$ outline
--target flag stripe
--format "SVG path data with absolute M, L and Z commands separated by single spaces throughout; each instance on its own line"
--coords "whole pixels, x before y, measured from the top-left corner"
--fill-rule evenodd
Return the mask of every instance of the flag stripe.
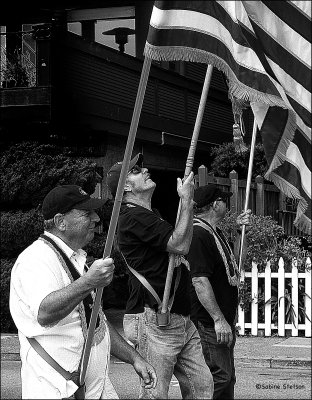
M 257 47 L 258 49 L 262 47 L 262 53 L 263 51 L 263 45 L 265 48 L 265 54 L 279 66 L 289 75 L 307 89 L 311 91 L 311 80 L 305 78 L 310 75 L 310 68 L 294 55 L 291 54 L 284 46 L 279 43 L 266 32 L 257 25 L 256 23 L 252 22 L 254 30 L 257 36 L 257 41 L 259 44 Z
M 242 30 L 249 44 L 254 51 L 255 51 L 265 70 L 276 82 L 278 80 L 277 79 L 266 57 L 266 55 L 263 51 L 263 49 L 262 45 L 258 40 L 254 33 L 254 31 L 252 32 L 251 33 L 249 29 L 247 29 L 243 26 L 242 25 Z
M 291 142 L 287 150 L 286 156 L 288 161 L 287 162 L 291 163 L 295 168 L 298 171 L 300 171 L 301 181 L 301 185 L 300 185 L 307 195 L 311 197 L 311 181 L 309 178 L 310 171 L 303 156 L 302 147 L 300 147 L 301 151 L 300 153 L 298 146 L 293 142 Z
M 272 174 L 270 178 L 281 190 L 293 193 L 293 197 L 299 199 L 295 224 L 298 228 L 311 235 L 311 199 L 305 192 L 300 185 L 301 179 L 298 169 L 291 164 L 286 161 L 286 162 L 275 170 Z
M 284 134 L 288 120 L 288 110 L 277 107 L 268 107 L 268 108 L 263 121 L 261 125 L 257 119 L 258 125 L 261 129 L 261 134 L 263 141 L 267 143 L 267 144 L 264 148 L 268 164 L 270 165 L 276 153 L 279 144 Z M 277 113 L 279 114 L 279 118 L 275 118 Z
M 297 146 L 298 149 L 300 149 L 300 153 L 303 160 L 307 168 L 311 170 L 311 141 L 307 140 L 307 138 L 303 135 L 301 130 L 298 127 L 295 132 L 295 135 L 293 140 L 291 144 L 290 143 L 290 147 L 292 144 Z M 309 175 L 307 175 L 307 178 L 309 178 Z M 305 172 L 308 174 L 308 171 Z M 312 183 L 309 180 L 310 184 Z
M 297 167 L 291 163 L 287 161 L 285 161 L 285 163 L 277 168 L 276 169 L 273 174 L 277 175 L 282 178 L 286 181 L 291 185 L 293 186 L 294 190 L 296 190 L 300 192 L 300 196 L 302 196 L 304 200 L 308 203 L 310 197 L 309 196 L 303 188 L 300 183 L 301 181 L 301 175 Z
M 310 21 L 306 17 L 306 15 L 302 14 L 302 11 L 297 9 L 291 2 L 283 1 L 263 1 L 266 7 L 268 7 L 274 14 L 278 14 L 279 18 L 283 20 L 283 22 L 289 26 L 301 36 L 309 42 L 310 40 L 309 32 L 311 29 Z
M 264 117 L 255 109 L 254 110 L 260 128 L 266 157 L 270 168 L 264 177 L 273 181 L 280 190 L 290 197 L 296 197 L 299 201 L 295 223 L 297 227 L 308 233 L 311 231 L 311 210 L 309 206 L 311 199 L 311 136 L 304 135 L 302 131 L 297 125 L 292 140 L 289 145 L 286 152 L 283 151 L 283 139 L 285 132 L 289 131 L 289 126 L 295 117 L 290 110 L 284 109 L 277 107 L 267 107 L 263 111 Z
M 236 74 L 233 74 L 232 79 L 236 79 L 244 85 L 249 87 L 253 86 L 253 90 L 249 90 L 249 94 L 255 102 L 260 98 L 263 92 L 273 96 L 272 98 L 268 97 L 262 98 L 263 101 L 273 104 L 282 105 L 279 93 L 272 82 L 267 76 L 261 63 L 253 50 L 247 47 L 239 45 L 236 41 L 232 41 L 231 33 L 221 25 L 214 32 L 215 36 L 211 36 L 204 30 L 208 28 L 219 24 L 217 20 L 206 15 L 202 16 L 200 20 L 196 20 L 194 15 L 189 11 L 170 10 L 164 11 L 158 9 L 154 7 L 148 38 L 148 42 L 145 48 L 145 54 L 153 59 L 162 60 L 179 60 L 201 62 L 212 62 L 211 58 L 214 54 L 224 61 L 217 66 L 227 74 L 234 70 Z M 187 31 L 183 29 L 185 24 L 187 24 Z M 217 58 L 213 62 L 218 63 Z M 230 48 L 226 47 L 230 44 Z
M 289 96 L 287 96 L 288 100 L 292 107 L 300 117 L 305 124 L 310 128 L 311 128 L 311 112 L 302 105 L 298 104 L 294 99 Z M 309 102 L 309 106 L 310 108 L 311 101 Z
M 210 36 L 208 41 L 207 38 L 207 34 L 190 30 L 186 38 L 182 37 L 180 29 L 171 29 L 170 33 L 170 37 L 168 37 L 167 30 L 157 30 L 157 41 L 156 46 L 165 49 L 166 47 L 177 48 L 181 47 L 188 48 L 190 52 L 185 52 L 181 54 L 177 53 L 177 58 L 188 61 L 207 62 L 209 59 L 209 55 L 217 55 L 221 59 L 226 60 L 226 63 L 230 69 L 234 72 L 240 82 L 248 86 L 253 84 L 255 89 L 261 91 L 266 89 L 268 93 L 279 98 L 279 93 L 266 74 L 262 74 L 255 71 L 251 71 L 238 63 L 233 57 L 233 55 L 226 45 L 217 38 Z M 198 43 L 197 48 L 193 49 L 197 42 Z M 153 31 L 154 27 L 150 27 L 150 31 Z M 176 56 L 172 55 L 172 60 L 174 60 Z M 254 84 L 256 79 L 256 85 Z
M 309 92 L 305 88 L 298 84 L 298 82 L 290 77 L 284 70 L 278 66 L 272 61 L 267 59 L 266 55 L 263 51 L 262 46 L 254 36 L 254 35 L 249 33 L 249 31 L 244 28 L 244 33 L 249 42 L 257 54 L 262 64 L 269 76 L 270 76 L 275 80 L 277 85 L 280 86 L 277 82 L 283 82 L 287 83 L 288 90 L 297 100 L 304 99 L 303 103 L 309 107 L 310 109 L 311 105 L 311 87 Z M 294 106 L 298 104 L 298 111 L 304 120 L 308 123 L 307 117 L 304 117 L 304 112 L 296 101 L 290 101 Z M 310 75 L 310 73 L 306 71 L 305 76 L 304 73 L 302 79 L 304 86 L 311 86 L 311 82 L 304 78 L 307 74 Z M 297 105 L 295 109 L 297 112 Z M 290 98 L 289 94 L 287 98 Z M 286 57 L 283 58 L 286 60 Z
M 273 69 L 277 78 L 279 82 L 283 82 L 283 83 L 287 88 L 287 94 L 284 89 L 280 94 L 285 100 L 287 99 L 286 103 L 288 103 L 290 98 L 294 101 L 300 106 L 305 108 L 309 110 L 311 109 L 311 92 L 306 89 L 301 85 L 293 79 L 281 68 L 272 61 L 270 60 L 270 64 Z M 282 96 L 282 93 L 284 93 L 285 97 Z
M 289 26 L 282 21 L 279 17 L 280 16 L 273 13 L 260 1 L 244 1 L 244 6 L 250 18 L 253 28 L 255 23 L 262 31 L 267 33 L 270 36 L 290 53 L 307 65 L 310 65 L 309 51 L 305 49 L 309 46 L 310 41 L 306 40 Z M 306 33 L 311 32 L 309 28 Z M 266 45 L 264 42 L 264 49 L 266 49 Z M 296 42 L 296 46 L 292 45 Z

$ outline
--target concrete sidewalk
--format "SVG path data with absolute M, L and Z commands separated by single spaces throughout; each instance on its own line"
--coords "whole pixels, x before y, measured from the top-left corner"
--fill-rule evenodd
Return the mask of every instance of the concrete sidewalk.
M 292 337 L 288 338 L 275 336 L 271 337 L 238 336 L 235 348 L 235 360 L 237 366 L 244 366 L 268 368 L 298 368 L 311 369 L 311 338 L 297 337 Z M 11 334 L 1 334 L 1 361 L 20 361 L 19 348 L 19 343 L 17 335 Z M 124 310 L 109 309 L 104 311 L 108 319 L 121 335 L 123 335 L 122 321 Z

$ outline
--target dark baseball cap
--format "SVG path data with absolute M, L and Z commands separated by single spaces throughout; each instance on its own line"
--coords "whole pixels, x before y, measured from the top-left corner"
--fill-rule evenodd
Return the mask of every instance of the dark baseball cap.
M 116 162 L 110 169 L 107 174 L 107 184 L 110 190 L 112 195 L 115 196 L 116 192 L 122 167 L 122 162 Z M 129 168 L 129 172 L 135 165 L 137 165 L 142 168 L 143 162 L 143 155 L 142 153 L 138 153 L 130 162 Z
M 54 188 L 47 194 L 43 201 L 42 208 L 42 213 L 45 220 L 51 219 L 58 213 L 65 213 L 73 209 L 84 210 L 95 210 L 102 207 L 106 203 L 107 199 L 103 199 L 93 198 L 83 190 L 80 186 L 74 185 L 62 185 Z
M 195 201 L 198 208 L 204 207 L 205 206 L 211 203 L 219 198 L 225 199 L 230 197 L 234 194 L 231 192 L 225 192 L 223 191 L 214 184 L 208 184 L 210 185 L 201 186 L 194 190 L 194 201 Z

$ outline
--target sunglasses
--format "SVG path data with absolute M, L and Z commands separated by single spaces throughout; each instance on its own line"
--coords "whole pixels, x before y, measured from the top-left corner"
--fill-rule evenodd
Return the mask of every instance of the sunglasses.
M 129 170 L 128 174 L 136 174 L 134 175 L 141 173 L 142 169 L 140 166 L 136 165 L 135 165 Z
M 214 201 L 221 201 L 225 203 L 226 203 L 226 200 L 223 198 L 218 198 Z

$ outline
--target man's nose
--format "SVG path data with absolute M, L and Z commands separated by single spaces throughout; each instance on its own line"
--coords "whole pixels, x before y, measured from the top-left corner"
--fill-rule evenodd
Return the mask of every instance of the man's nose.
M 95 222 L 99 222 L 100 220 L 99 216 L 98 215 L 95 211 L 92 211 L 91 218 L 91 220 Z
M 148 169 L 147 168 L 143 168 L 142 166 L 141 171 L 144 173 L 148 172 Z

